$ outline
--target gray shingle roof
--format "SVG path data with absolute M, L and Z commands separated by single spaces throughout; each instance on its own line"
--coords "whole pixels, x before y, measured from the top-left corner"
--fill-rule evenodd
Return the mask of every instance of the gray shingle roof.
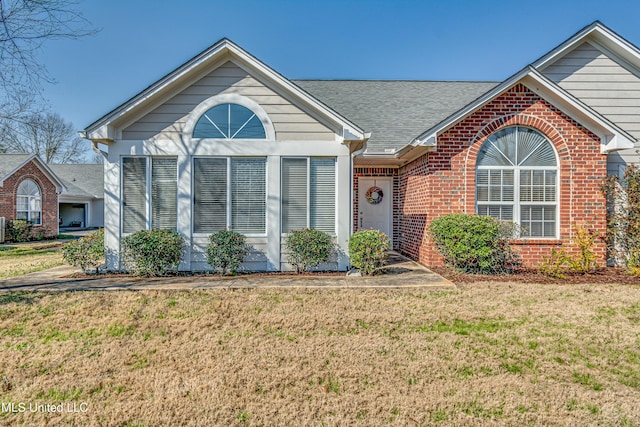
M 33 155 L 27 154 L 0 154 L 0 179 L 5 177 L 29 159 Z
M 408 144 L 415 138 L 496 86 L 499 82 L 410 81 L 369 81 L 347 80 L 293 80 L 294 83 L 348 119 L 372 134 L 367 144 L 367 152 L 383 152 L 387 149 L 399 149 Z
M 103 165 L 93 164 L 50 164 L 49 167 L 64 184 L 67 190 L 61 196 L 94 197 L 102 198 L 104 193 L 104 172 Z

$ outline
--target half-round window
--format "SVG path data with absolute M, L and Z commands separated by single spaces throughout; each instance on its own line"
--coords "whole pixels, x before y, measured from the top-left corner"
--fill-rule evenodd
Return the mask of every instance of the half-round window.
M 20 183 L 17 190 L 16 209 L 16 219 L 29 221 L 33 225 L 42 225 L 42 199 L 40 187 L 31 179 L 26 179 Z
M 481 148 L 477 159 L 476 182 L 476 193 L 477 213 L 520 224 L 522 237 L 547 238 L 557 237 L 558 219 L 558 163 L 555 149 L 545 136 L 533 129 L 519 126 L 514 126 L 500 130 L 489 137 Z
M 230 103 L 223 103 L 215 106 L 206 111 L 197 121 L 193 131 L 193 138 L 240 139 L 266 139 L 266 134 L 264 126 L 258 116 L 248 108 L 238 104 Z

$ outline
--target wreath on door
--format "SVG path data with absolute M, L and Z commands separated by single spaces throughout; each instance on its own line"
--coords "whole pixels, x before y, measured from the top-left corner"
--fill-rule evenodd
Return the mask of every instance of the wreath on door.
M 369 204 L 378 204 L 382 201 L 383 197 L 383 192 L 381 188 L 376 186 L 372 186 L 367 190 L 366 194 L 366 198 Z

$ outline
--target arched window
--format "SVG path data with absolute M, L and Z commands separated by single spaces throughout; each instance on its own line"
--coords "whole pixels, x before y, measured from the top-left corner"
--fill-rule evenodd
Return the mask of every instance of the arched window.
M 215 106 L 206 111 L 198 120 L 195 125 L 192 137 L 197 138 L 245 139 L 266 139 L 266 134 L 265 129 L 259 117 L 247 107 L 238 104 L 230 103 L 223 103 Z
M 477 161 L 476 178 L 476 193 L 477 213 L 520 224 L 522 237 L 543 238 L 557 238 L 558 212 L 558 163 L 555 149 L 545 136 L 533 129 L 519 126 L 514 126 L 500 130 L 489 137 L 480 150 Z
M 20 183 L 17 190 L 17 196 L 16 219 L 29 221 L 34 225 L 42 225 L 42 197 L 40 188 L 32 179 L 26 179 Z

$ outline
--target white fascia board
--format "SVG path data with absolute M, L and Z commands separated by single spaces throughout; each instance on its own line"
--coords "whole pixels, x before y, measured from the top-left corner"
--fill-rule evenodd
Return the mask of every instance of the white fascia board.
M 7 178 L 11 176 L 24 166 L 31 161 L 34 161 L 36 165 L 49 179 L 56 187 L 57 194 L 67 190 L 62 182 L 48 166 L 43 162 L 40 159 L 37 155 L 32 155 L 28 158 L 18 166 L 4 176 L 0 178 L 0 187 L 3 186 L 4 182 Z
M 310 107 L 317 113 L 331 122 L 336 124 L 350 135 L 348 140 L 362 140 L 366 138 L 365 131 L 355 124 L 351 122 L 317 99 L 293 83 L 288 79 L 246 51 L 229 41 L 228 48 L 231 54 L 246 64 L 247 64 L 264 78 L 277 86 L 284 88 L 286 92 L 292 95 Z
M 567 40 L 531 64 L 538 69 L 543 69 L 565 55 L 565 54 L 584 42 L 590 42 L 593 44 L 600 45 L 607 49 L 637 69 L 640 69 L 640 49 L 601 23 L 597 21 L 584 28 Z
M 336 124 L 339 129 L 348 129 L 351 140 L 365 140 L 365 132 L 361 129 L 303 90 L 283 76 L 229 40 L 224 39 L 147 88 L 117 108 L 89 126 L 83 133 L 86 138 L 108 144 L 114 140 L 116 135 L 114 124 L 120 121 L 124 122 L 123 117 L 134 112 L 137 108 L 168 88 L 174 86 L 178 87 L 183 79 L 190 83 L 194 75 L 198 75 L 198 69 L 205 68 L 208 72 L 208 67 L 227 55 L 248 67 L 263 78 L 277 87 L 283 88 L 285 92 L 309 106 L 312 110 L 332 123 Z
M 503 82 L 469 104 L 414 139 L 410 144 L 414 146 L 422 146 L 437 147 L 437 135 L 454 125 L 475 112 L 479 108 L 491 101 L 517 83 L 532 70 L 529 66 L 521 70 Z
M 546 100 L 559 109 L 565 114 L 575 120 L 600 137 L 601 143 L 601 152 L 606 153 L 613 151 L 633 148 L 635 139 L 625 131 L 620 128 L 553 82 L 532 67 L 529 74 L 522 79 L 522 83 L 541 97 Z

